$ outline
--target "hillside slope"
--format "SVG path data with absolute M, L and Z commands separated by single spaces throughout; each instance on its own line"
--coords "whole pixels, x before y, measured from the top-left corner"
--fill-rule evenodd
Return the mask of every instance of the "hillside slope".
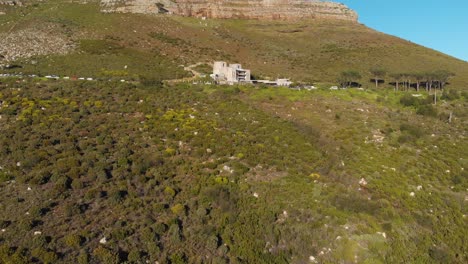
M 130 61 L 133 54 L 138 53 L 140 58 L 148 57 L 148 66 L 155 62 L 154 56 L 158 56 L 157 60 L 168 60 L 180 64 L 188 64 L 218 60 L 241 63 L 247 68 L 251 68 L 255 76 L 290 77 L 295 81 L 334 82 L 341 71 L 352 69 L 360 71 L 364 78 L 360 81 L 364 86 L 371 85 L 368 70 L 376 66 L 384 67 L 390 72 L 419 72 L 441 70 L 447 70 L 457 74 L 450 82 L 455 88 L 466 89 L 468 82 L 468 63 L 449 56 L 376 31 L 359 24 L 333 20 L 304 20 L 292 22 L 283 21 L 233 20 L 205 20 L 166 15 L 110 14 L 100 14 L 98 4 L 63 4 L 59 1 L 50 1 L 34 6 L 7 9 L 6 15 L 0 16 L 0 34 L 7 36 L 32 27 L 38 32 L 56 27 L 55 34 L 76 44 L 75 54 L 92 53 L 102 59 L 95 60 L 94 66 L 108 70 L 121 70 L 124 65 Z M 22 63 L 26 72 L 52 70 L 69 72 L 74 67 L 83 69 L 73 64 L 86 63 L 72 53 L 72 61 L 65 56 L 33 60 L 39 64 L 31 65 L 26 61 Z M 105 40 L 104 47 L 111 47 L 112 51 L 100 50 L 87 50 L 78 44 L 83 40 Z M 138 75 L 137 70 L 145 74 L 149 74 L 135 63 L 134 72 L 128 73 Z M 27 47 L 28 52 L 34 55 L 33 48 Z M 113 45 L 125 49 L 112 49 Z M 40 45 L 36 49 L 43 49 Z
M 0 263 L 266 263 L 468 263 L 468 139 L 467 63 L 353 23 L 331 20 L 278 21 L 236 20 L 208 20 L 186 17 L 120 13 L 103 14 L 96 3 L 82 4 L 47 1 L 21 6 L 2 6 L 0 20 L 0 51 L 9 67 L 1 72 L 23 74 L 13 77 L 0 76 L 0 256 Z M 377 64 L 393 72 L 447 70 L 457 73 L 434 106 L 433 95 L 426 92 L 394 91 L 388 83 L 377 89 L 328 89 L 342 70 L 357 69 L 365 76 L 360 80 L 364 86 L 374 86 L 366 72 Z M 297 80 L 317 83 L 318 90 L 297 90 L 281 87 L 211 85 L 207 80 L 160 82 L 190 76 L 183 66 L 209 63 L 218 59 L 241 62 L 258 76 L 289 76 Z M 24 74 L 48 74 L 98 78 L 90 80 L 31 77 L 23 78 Z M 199 65 L 198 69 L 210 69 L 209 65 Z

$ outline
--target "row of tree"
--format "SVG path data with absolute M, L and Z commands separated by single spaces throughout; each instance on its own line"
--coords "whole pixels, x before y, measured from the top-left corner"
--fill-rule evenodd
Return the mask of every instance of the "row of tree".
M 370 72 L 377 88 L 380 82 L 385 82 L 387 75 L 391 78 L 395 86 L 395 90 L 398 91 L 400 88 L 400 84 L 402 84 L 404 89 L 407 90 L 414 86 L 418 92 L 421 86 L 421 85 L 425 85 L 425 90 L 430 91 L 434 88 L 443 89 L 446 84 L 451 77 L 455 76 L 455 74 L 449 71 L 445 70 L 440 70 L 429 72 L 400 73 L 388 73 L 385 69 L 378 67 L 370 69 Z
M 387 83 L 395 85 L 395 92 L 401 89 L 408 90 L 413 86 L 418 92 L 421 86 L 425 86 L 426 91 L 430 91 L 435 88 L 438 89 L 443 89 L 451 77 L 455 76 L 455 74 L 446 70 L 440 70 L 429 72 L 407 73 L 390 73 L 382 67 L 376 67 L 369 70 L 371 77 L 371 81 L 375 82 L 375 86 L 378 87 L 380 83 L 384 83 L 388 80 L 391 80 Z M 361 74 L 357 71 L 353 70 L 348 70 L 341 73 L 338 80 L 342 87 L 347 88 L 355 85 L 359 85 L 359 82 L 362 78 Z

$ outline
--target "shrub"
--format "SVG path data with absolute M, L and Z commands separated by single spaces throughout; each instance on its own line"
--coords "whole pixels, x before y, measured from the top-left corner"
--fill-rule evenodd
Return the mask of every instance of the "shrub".
M 111 250 L 102 246 L 98 246 L 93 252 L 93 255 L 101 262 L 99 263 L 108 264 L 115 264 L 120 262 L 120 259 L 118 253 Z
M 176 191 L 172 188 L 168 186 L 166 188 L 165 186 L 164 193 L 172 198 L 176 195 Z
M 128 255 L 128 261 L 131 263 L 142 263 L 143 261 L 142 257 L 143 257 L 144 253 L 140 251 L 135 249 L 133 250 L 131 250 Z
M 184 211 L 185 208 L 184 207 L 182 204 L 179 203 L 171 207 L 171 210 L 174 214 L 178 215 L 182 215 Z
M 456 100 L 461 98 L 461 93 L 459 91 L 451 89 L 447 90 L 444 90 L 442 95 L 441 98 L 441 99 L 449 101 Z
M 70 247 L 79 248 L 82 244 L 84 241 L 83 237 L 80 236 L 76 234 L 70 234 L 65 237 L 65 244 Z
M 80 250 L 80 252 L 77 259 L 79 264 L 88 264 L 90 261 L 88 252 L 85 250 Z
M 71 187 L 71 182 L 72 182 L 70 178 L 66 177 L 60 177 L 55 183 L 55 187 L 54 185 L 55 190 L 59 193 L 65 192 L 67 190 Z
M 406 123 L 404 123 L 400 125 L 400 129 L 402 132 L 406 132 L 415 137 L 418 138 L 422 137 L 424 134 L 423 130 L 418 126 L 413 125 Z
M 182 253 L 173 253 L 169 258 L 171 264 L 182 264 L 187 263 L 185 257 L 186 256 Z
M 111 190 L 110 197 L 111 201 L 115 202 L 116 203 L 120 203 L 124 200 L 128 193 L 126 190 L 113 190 L 112 192 Z
M 36 248 L 31 251 L 31 255 L 36 258 L 40 260 L 45 264 L 50 263 L 55 263 L 58 259 L 58 257 L 56 253 L 42 248 Z
M 438 113 L 436 108 L 434 106 L 430 105 L 422 105 L 418 107 L 416 113 L 420 115 L 433 117 L 437 117 Z
M 14 178 L 13 175 L 10 174 L 2 170 L 0 170 L 0 183 L 8 181 L 13 179 Z
M 404 94 L 400 99 L 400 103 L 405 106 L 409 107 L 411 106 L 416 107 L 420 105 L 421 104 L 421 100 L 415 97 L 410 94 Z

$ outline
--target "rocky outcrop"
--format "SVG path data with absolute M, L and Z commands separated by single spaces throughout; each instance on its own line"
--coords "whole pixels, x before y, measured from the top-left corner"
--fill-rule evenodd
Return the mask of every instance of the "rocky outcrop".
M 15 6 L 23 6 L 23 3 L 20 1 L 9 0 L 7 1 L 0 1 L 0 5 Z
M 3 66 L 19 59 L 35 56 L 54 54 L 65 54 L 74 49 L 74 45 L 73 42 L 69 41 L 66 36 L 59 31 L 60 29 L 54 26 L 46 25 L 41 25 L 36 27 L 21 30 L 8 33 L 0 33 L 0 68 Z
M 212 18 L 233 18 L 256 19 L 279 19 L 286 20 L 306 18 L 323 18 L 353 21 L 357 21 L 357 13 L 342 4 L 331 2 L 326 2 L 315 0 L 210 0 L 101 0 L 102 12 L 142 13 L 150 14 L 159 13 L 169 13 L 184 16 L 188 16 Z

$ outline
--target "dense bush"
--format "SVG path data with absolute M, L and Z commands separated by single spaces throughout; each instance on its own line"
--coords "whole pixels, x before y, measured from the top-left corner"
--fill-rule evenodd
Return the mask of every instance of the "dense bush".
M 461 241 L 463 225 L 454 220 L 444 220 L 428 213 L 428 208 L 445 211 L 454 215 L 462 215 L 454 193 L 463 191 L 464 182 L 459 157 L 464 144 L 439 144 L 434 137 L 424 137 L 428 131 L 451 134 L 458 127 L 444 128 L 447 124 L 402 110 L 391 96 L 373 109 L 374 93 L 350 96 L 322 91 L 301 94 L 285 89 L 252 89 L 244 87 L 212 87 L 162 86 L 157 89 L 123 83 L 101 83 L 85 84 L 59 81 L 48 83 L 9 83 L 0 87 L 4 107 L 0 108 L 0 165 L 8 175 L 2 183 L 2 240 L 2 258 L 24 258 L 26 262 L 54 261 L 58 263 L 174 262 L 197 263 L 209 262 L 286 263 L 294 261 L 307 262 L 312 254 L 322 262 L 337 263 L 343 260 L 343 255 L 385 262 L 387 256 L 395 263 L 405 262 L 406 256 L 421 255 L 427 263 L 430 258 L 453 260 L 455 255 L 466 251 Z M 447 256 L 435 251 L 429 256 L 430 244 L 415 244 L 409 235 L 448 244 Z M 366 113 L 351 111 L 361 99 L 365 95 Z M 371 132 L 384 135 L 382 142 L 363 141 Z M 444 194 L 430 188 L 431 195 L 414 188 L 420 184 L 425 192 L 436 181 Z M 326 247 L 335 252 L 318 255 Z M 388 232 L 386 241 L 376 232 Z M 395 144 L 398 140 L 415 144 Z M 359 244 L 368 246 L 371 250 L 355 246 Z M 358 184 L 363 177 L 369 184 Z M 331 115 L 323 117 L 327 110 L 333 111 Z M 339 112 L 339 120 L 333 118 Z
M 437 117 L 438 113 L 437 109 L 432 105 L 422 105 L 418 107 L 416 113 L 420 115 L 433 117 Z

